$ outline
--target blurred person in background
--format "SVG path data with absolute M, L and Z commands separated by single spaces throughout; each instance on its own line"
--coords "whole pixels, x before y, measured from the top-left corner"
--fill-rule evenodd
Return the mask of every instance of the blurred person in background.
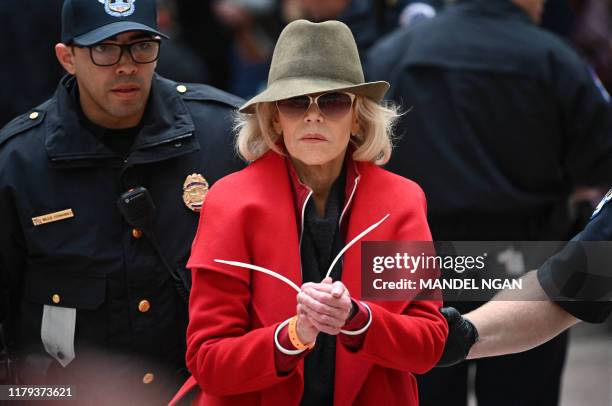
M 282 20 L 280 16 L 281 2 L 273 0 L 219 0 L 213 4 L 213 10 L 217 18 L 232 34 L 232 40 L 229 44 L 229 75 L 230 79 L 228 87 L 229 91 L 242 97 L 251 97 L 265 88 L 268 70 L 274 44 L 282 28 Z
M 267 74 L 274 44 L 283 26 L 292 21 L 302 18 L 314 21 L 339 20 L 347 24 L 355 36 L 361 56 L 379 38 L 397 26 L 400 20 L 398 13 L 402 10 L 401 21 L 405 24 L 416 21 L 421 17 L 435 17 L 436 9 L 442 7 L 442 0 L 403 0 L 398 3 L 386 1 L 362 0 L 285 0 L 281 1 L 267 0 L 218 0 L 212 4 L 212 9 L 218 21 L 231 31 L 233 38 L 230 48 L 229 63 L 230 64 L 228 90 L 242 97 L 250 97 L 265 88 Z
M 612 90 L 612 1 L 608 0 L 585 0 L 583 1 L 575 1 L 577 12 L 577 19 L 571 34 L 571 39 L 573 43 L 583 57 L 588 60 L 603 85 L 609 94 Z
M 302 18 L 314 21 L 339 20 L 347 24 L 355 36 L 361 58 L 365 57 L 365 51 L 379 38 L 400 24 L 406 24 L 434 16 L 445 5 L 445 0 L 401 0 L 397 1 L 381 0 L 204 0 L 198 2 L 176 1 L 177 20 L 185 41 L 204 59 L 210 74 L 210 83 L 244 97 L 249 97 L 264 89 L 273 47 L 282 28 L 289 22 Z M 210 39 L 204 42 L 201 38 Z
M 392 85 L 388 98 L 402 103 L 407 112 L 398 123 L 402 137 L 388 167 L 392 171 L 417 180 L 423 187 L 428 198 L 429 219 L 434 239 L 442 241 L 491 241 L 567 240 L 574 220 L 567 206 L 569 195 L 577 186 L 608 186 L 612 181 L 612 111 L 607 95 L 598 85 L 589 66 L 561 39 L 537 27 L 544 4 L 543 0 L 462 0 L 447 8 L 433 19 L 397 31 L 382 40 L 368 53 L 368 80 L 387 79 Z M 567 338 L 564 334 L 542 346 L 521 354 L 476 361 L 476 394 L 479 405 L 557 405 Z M 465 405 L 467 400 L 467 364 L 432 371 L 419 379 L 420 400 L 422 405 Z M 463 313 L 476 306 L 472 303 L 455 303 Z
M 157 0 L 158 8 L 158 26 L 160 30 L 170 36 L 169 40 L 164 42 L 163 49 L 157 62 L 156 71 L 161 75 L 167 78 L 178 82 L 189 83 L 208 83 L 209 79 L 208 69 L 199 55 L 188 45 L 184 41 L 180 28 L 177 24 L 176 17 L 176 0 Z
M 60 35 L 60 20 L 62 0 L 22 0 L 18 1 L 0 1 L 0 33 L 3 39 L 0 43 L 0 72 L 4 78 L 0 93 L 0 127 L 4 126 L 9 121 L 16 116 L 23 113 L 41 100 L 50 97 L 63 73 L 55 57 L 53 47 Z
M 437 11 L 444 7 L 444 0 L 401 0 L 397 1 L 381 0 L 285 0 L 285 18 L 289 21 L 298 18 L 304 18 L 314 21 L 323 21 L 333 19 L 341 21 L 348 25 L 355 37 L 362 61 L 367 51 L 376 41 L 402 24 L 407 25 L 424 17 L 429 18 L 434 17 Z
M 208 70 L 209 79 L 207 83 L 221 89 L 228 89 L 230 85 L 230 57 L 231 47 L 227 47 L 232 41 L 233 32 L 219 20 L 213 9 L 218 0 L 200 0 L 194 1 L 176 0 L 176 25 L 180 28 L 181 36 L 185 43 L 200 56 Z

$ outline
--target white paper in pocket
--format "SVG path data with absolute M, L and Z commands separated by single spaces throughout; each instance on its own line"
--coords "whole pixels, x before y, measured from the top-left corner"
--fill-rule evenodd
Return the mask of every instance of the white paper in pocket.
M 74 346 L 74 339 L 76 319 L 76 309 L 54 306 L 44 305 L 41 329 L 41 337 L 45 350 L 65 368 L 75 357 Z

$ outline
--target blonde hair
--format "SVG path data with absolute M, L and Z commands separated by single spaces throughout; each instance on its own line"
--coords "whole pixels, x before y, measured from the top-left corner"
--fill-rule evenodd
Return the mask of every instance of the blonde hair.
M 356 95 L 355 102 L 355 108 L 360 129 L 360 133 L 351 135 L 351 142 L 357 147 L 353 153 L 353 159 L 357 161 L 368 161 L 382 166 L 389 161 L 393 145 L 393 127 L 400 114 L 398 107 L 392 104 L 383 105 L 375 102 L 368 98 Z M 238 154 L 249 162 L 258 159 L 268 151 L 272 150 L 282 155 L 286 154 L 279 146 L 278 141 L 283 137 L 274 130 L 272 123 L 276 109 L 274 103 L 258 103 L 255 107 L 255 114 L 237 114 L 235 120 L 235 131 L 237 135 L 235 145 Z

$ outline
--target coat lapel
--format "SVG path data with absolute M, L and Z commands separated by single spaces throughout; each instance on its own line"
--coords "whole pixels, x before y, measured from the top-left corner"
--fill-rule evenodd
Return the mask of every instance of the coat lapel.
M 278 273 L 293 281 L 297 286 L 301 286 L 302 282 L 299 254 L 299 236 L 291 186 L 284 159 L 273 152 L 270 152 L 255 163 L 261 165 L 261 177 L 268 184 L 265 189 L 269 191 L 274 191 L 274 196 L 269 193 L 263 202 L 263 218 L 257 223 L 261 225 L 255 232 L 253 253 L 254 265 L 261 266 Z M 251 283 L 253 313 L 265 327 L 284 320 L 296 314 L 296 291 L 286 284 L 275 278 L 259 272 L 253 272 Z
M 342 281 L 345 285 L 354 299 L 360 299 L 362 286 L 361 251 L 361 241 L 379 241 L 388 240 L 394 228 L 395 218 L 389 208 L 375 202 L 380 202 L 376 195 L 379 190 L 374 184 L 370 184 L 370 164 L 359 163 L 358 168 L 361 175 L 359 185 L 356 190 L 350 211 L 346 239 L 346 243 L 350 242 L 353 238 L 386 215 L 391 214 L 389 218 L 378 227 L 364 237 L 344 254 Z M 374 365 L 356 354 L 351 353 L 338 342 L 336 349 L 336 366 L 334 404 L 346 405 L 353 404 L 359 392 Z M 377 302 L 377 304 L 395 313 L 400 313 L 409 303 L 404 301 Z

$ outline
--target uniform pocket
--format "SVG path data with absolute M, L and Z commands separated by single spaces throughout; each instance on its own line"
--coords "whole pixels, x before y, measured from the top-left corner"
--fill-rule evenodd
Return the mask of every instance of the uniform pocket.
M 46 269 L 44 270 L 30 270 L 26 272 L 24 284 L 25 288 L 24 296 L 26 301 L 46 305 L 59 306 L 87 310 L 96 310 L 104 303 L 106 292 L 106 276 L 72 271 L 62 271 Z

